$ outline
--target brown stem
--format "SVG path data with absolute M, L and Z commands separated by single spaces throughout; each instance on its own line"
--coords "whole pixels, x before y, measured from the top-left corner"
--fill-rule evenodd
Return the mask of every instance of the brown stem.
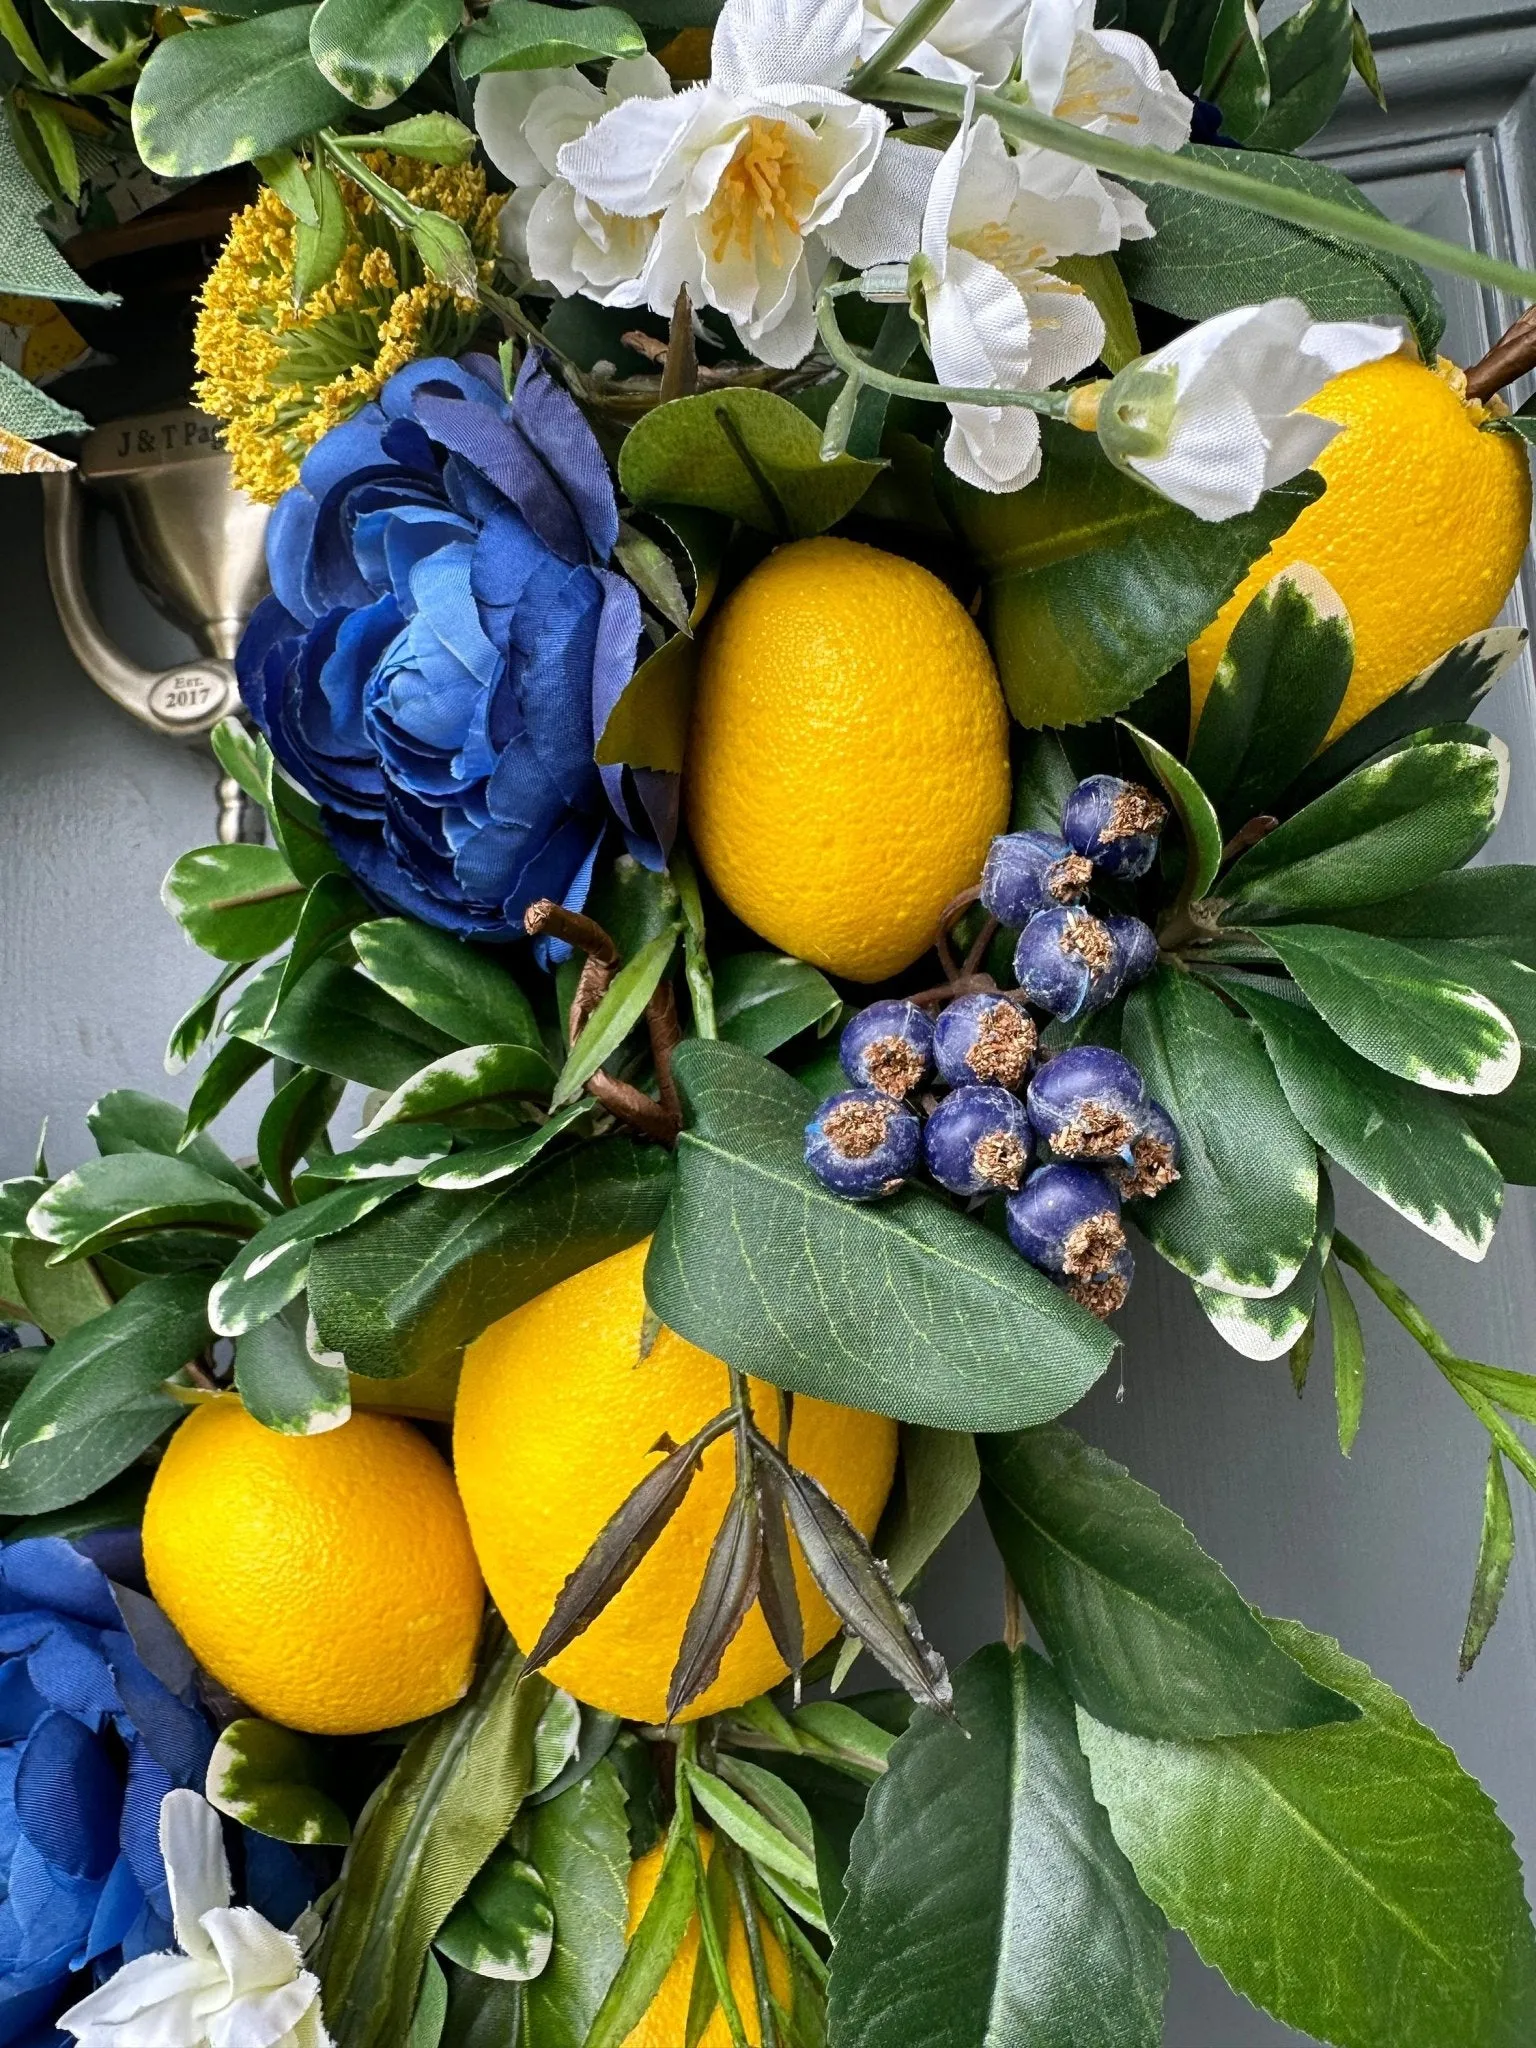
M 1276 829 L 1279 820 L 1272 815 L 1261 814 L 1249 819 L 1227 842 L 1222 849 L 1221 864 L 1224 869 L 1243 853 L 1256 845 Z
M 566 942 L 592 958 L 616 968 L 620 961 L 619 952 L 611 936 L 593 920 L 579 913 L 570 911 L 550 899 L 542 899 L 529 906 L 524 915 L 524 930 L 531 939 L 547 935 Z
M 567 1017 L 567 1035 L 569 1044 L 574 1045 L 606 992 L 616 970 L 613 964 L 595 959 L 589 956 L 584 963 Z
M 680 1130 L 682 1121 L 682 1108 L 672 1070 L 672 1054 L 682 1038 L 673 986 L 669 980 L 664 979 L 653 993 L 647 1006 L 646 1017 L 661 1105 Z
M 200 1360 L 192 1359 L 187 1362 L 185 1369 L 188 1376 L 194 1384 L 205 1391 L 215 1393 L 220 1391 L 218 1381 L 205 1367 Z
M 980 885 L 974 885 L 955 896 L 944 908 L 940 915 L 934 944 L 942 966 L 950 981 L 958 980 L 961 970 L 950 942 L 953 929 L 968 908 L 980 899 Z
M 679 397 L 693 395 L 698 389 L 698 365 L 690 301 L 686 286 L 680 285 L 670 319 L 668 340 L 659 396 L 661 404 Z
M 1480 359 L 1466 373 L 1466 396 L 1481 402 L 1536 367 L 1536 308 L 1531 308 L 1519 317 Z
M 977 972 L 993 939 L 1000 928 L 1000 921 L 995 917 L 989 916 L 982 925 L 962 964 L 961 976 L 970 976 Z
M 1021 1598 L 1012 1579 L 1005 1571 L 1003 1604 L 1004 1608 L 1003 1637 L 1004 1645 L 1010 1653 L 1015 1652 L 1024 1641 L 1025 1631 Z
M 935 1004 L 944 1004 L 960 996 L 972 993 L 997 993 L 998 985 L 994 977 L 986 973 L 959 974 L 949 981 L 908 996 L 904 999 L 919 1007 Z
M 599 1069 L 585 1084 L 586 1090 L 610 1113 L 654 1141 L 670 1147 L 676 1140 L 681 1122 L 649 1095 Z

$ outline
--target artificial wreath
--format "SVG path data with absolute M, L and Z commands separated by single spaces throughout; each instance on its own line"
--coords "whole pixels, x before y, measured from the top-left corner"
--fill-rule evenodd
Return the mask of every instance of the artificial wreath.
M 1536 896 L 1528 868 L 1473 863 L 1498 826 L 1509 761 L 1476 716 L 1523 636 L 1494 624 L 1525 554 L 1532 422 L 1498 395 L 1536 362 L 1527 320 L 1471 367 L 1446 361 L 1429 265 L 1536 298 L 1536 275 L 1390 224 L 1337 172 L 1298 154 L 1372 55 L 1348 0 L 1312 0 L 1265 33 L 1252 6 L 1031 0 L 645 0 L 628 11 L 511 0 L 229 0 L 214 10 L 6 0 L 0 278 L 18 348 L 0 369 L 6 466 L 56 469 L 84 420 L 44 389 L 94 299 L 57 242 L 217 188 L 228 230 L 197 301 L 197 401 L 220 420 L 235 487 L 267 506 L 269 585 L 237 655 L 245 714 L 211 736 L 261 831 L 178 859 L 163 897 L 217 975 L 169 1037 L 168 1068 L 202 1062 L 186 1108 L 118 1087 L 89 1112 L 97 1159 L 0 1186 L 0 1391 L 0 2043 L 89 2048 L 1153 2048 L 1162 2036 L 1168 1926 L 1281 2023 L 1341 2048 L 1520 2048 L 1536 2035 L 1536 1937 L 1509 1831 L 1449 1750 L 1338 1643 L 1253 1609 L 1168 1507 L 1060 1419 L 1137 1337 L 1135 1264 L 1165 1260 L 1231 1347 L 1307 1383 L 1325 1330 L 1345 1451 L 1361 1422 L 1366 1363 L 1350 1274 L 1406 1327 L 1488 1437 L 1485 1519 L 1460 1663 L 1469 1669 L 1495 1621 L 1514 1544 L 1508 1473 L 1536 1486 L 1536 1378 L 1462 1357 L 1334 1216 L 1338 1173 L 1470 1260 L 1488 1251 L 1506 1184 L 1536 1182 Z M 1003 1638 L 949 1672 L 908 1603 L 921 1572 L 978 1496 L 1007 1575 Z M 245 1090 L 262 1091 L 255 1157 L 231 1158 L 211 1128 Z M 861 1649 L 895 1682 L 847 1691 Z

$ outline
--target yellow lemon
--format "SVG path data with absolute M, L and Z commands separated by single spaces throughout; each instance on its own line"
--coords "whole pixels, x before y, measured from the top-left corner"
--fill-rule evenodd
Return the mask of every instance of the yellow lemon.
M 1443 358 L 1435 370 L 1400 355 L 1354 369 L 1326 384 L 1301 410 L 1341 423 L 1343 428 L 1314 462 L 1328 488 L 1252 568 L 1209 628 L 1188 650 L 1193 703 L 1197 718 L 1232 629 L 1248 602 L 1276 573 L 1293 563 L 1308 562 L 1325 576 L 1349 611 L 1357 654 L 1348 690 L 1328 737 L 1336 737 L 1462 639 L 1491 625 L 1512 588 L 1528 540 L 1531 512 L 1530 474 L 1525 445 L 1513 437 L 1478 431 L 1489 411 L 1462 396 L 1462 373 Z
M 623 2044 L 623 2048 L 682 2048 L 700 1939 L 698 1918 L 692 1920 L 677 1955 L 645 2015 Z M 757 2048 L 762 2040 L 746 1931 L 738 1914 L 732 1914 L 727 1945 L 727 1973 L 748 2043 Z M 632 1939 L 658 1883 L 664 1851 L 660 1844 L 632 1865 L 629 1880 L 628 1934 Z M 781 1946 L 770 1930 L 759 1922 L 769 1985 L 780 2004 L 788 2009 L 792 1991 L 790 1971 Z M 699 2048 L 730 2048 L 730 2035 L 723 2011 L 718 2006 L 700 2038 Z M 700 1829 L 700 1843 L 707 1864 L 714 1842 L 708 1831 Z
M 530 1647 L 545 1625 L 562 1586 L 605 1524 L 671 1443 L 680 1445 L 729 1404 L 730 1388 L 726 1365 L 662 1327 L 645 1357 L 644 1243 L 576 1274 L 491 1326 L 466 1352 L 455 1417 L 454 1463 L 474 1545 L 490 1591 L 516 1641 Z M 548 1676 L 586 1703 L 643 1722 L 661 1722 L 686 1619 L 733 1487 L 734 1445 L 725 1437 L 708 1448 L 690 1491 L 642 1563 L 597 1620 L 548 1665 Z M 828 1490 L 866 1535 L 872 1534 L 891 1485 L 897 1434 L 892 1421 L 802 1397 L 794 1401 L 789 1456 Z M 786 1676 L 760 1609 L 754 1607 L 727 1651 L 718 1678 L 681 1719 L 737 1706 Z M 797 1551 L 795 1561 L 808 1653 L 829 1642 L 838 1625 Z M 775 1390 L 753 1381 L 753 1405 L 767 1427 L 778 1420 Z
M 252 1419 L 234 1395 L 227 1395 L 195 1409 L 171 1440 L 151 1488 L 142 1529 L 150 1588 L 203 1667 L 258 1714 L 294 1728 L 327 1734 L 355 1734 L 393 1727 L 438 1711 L 462 1696 L 471 1675 L 484 1591 L 451 1475 L 441 1457 L 418 1431 L 396 1419 L 358 1414 L 334 1431 L 308 1437 L 277 1435 Z
M 989 842 L 1005 825 L 1009 800 L 1008 720 L 991 657 L 973 621 L 947 588 L 926 570 L 902 558 L 846 540 L 822 537 L 781 547 L 738 585 L 711 624 L 700 661 L 684 782 L 692 838 L 710 879 L 728 906 L 771 943 L 836 974 L 870 983 L 908 967 L 932 943 L 939 913 L 952 896 L 977 882 Z

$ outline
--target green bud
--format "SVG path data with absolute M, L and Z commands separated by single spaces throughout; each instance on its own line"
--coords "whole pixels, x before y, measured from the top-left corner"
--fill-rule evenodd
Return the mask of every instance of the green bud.
M 1152 369 L 1142 357 L 1117 373 L 1103 393 L 1097 413 L 1097 434 L 1109 460 L 1124 469 L 1131 458 L 1156 458 L 1166 451 L 1177 410 L 1178 373 L 1174 365 Z
M 463 228 L 443 214 L 432 211 L 419 211 L 408 229 L 412 241 L 427 271 L 464 297 L 473 299 L 478 293 L 478 271 L 473 249 Z
M 404 119 L 385 128 L 367 141 L 394 154 L 440 165 L 457 166 L 469 161 L 477 144 L 473 131 L 447 113 L 430 113 Z

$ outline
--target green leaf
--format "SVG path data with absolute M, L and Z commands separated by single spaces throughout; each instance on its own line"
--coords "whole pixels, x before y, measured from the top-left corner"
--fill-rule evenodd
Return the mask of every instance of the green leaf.
M 1169 798 L 1183 830 L 1187 859 L 1194 871 L 1186 877 L 1183 894 L 1186 899 L 1204 897 L 1220 870 L 1223 847 L 1222 829 L 1214 807 L 1196 775 L 1165 748 L 1122 718 L 1115 721 L 1130 735 Z
M 450 1911 L 506 1834 L 526 1793 L 532 1761 L 534 1731 L 552 1690 L 545 1679 L 521 1676 L 519 1654 L 503 1630 L 495 1626 L 470 1691 L 459 1704 L 428 1722 L 411 1738 L 385 1784 L 371 1802 L 348 1851 L 339 1894 L 312 1962 L 322 1983 L 327 2021 L 338 2048 L 396 2048 L 409 2026 L 428 1949 Z
M 440 2048 L 448 2010 L 448 1991 L 446 1975 L 436 1956 L 429 1952 L 424 1963 L 420 1984 L 405 2048 Z
M 1048 730 L 1034 730 L 1017 736 L 1013 792 L 1009 830 L 1043 830 L 1059 835 L 1065 801 L 1080 780 L 1059 733 Z
M 714 977 L 718 1037 L 765 1058 L 801 1032 L 821 1024 L 840 1008 L 840 997 L 820 971 L 790 956 L 765 951 L 728 955 L 717 964 Z
M 452 1040 L 354 971 L 329 958 L 314 964 L 268 1022 L 230 1022 L 231 1031 L 271 1054 L 376 1088 L 397 1089 L 424 1065 L 453 1050 Z
M 169 1227 L 219 1231 L 243 1239 L 269 1221 L 271 1211 L 187 1159 L 146 1152 L 123 1152 L 90 1161 L 58 1180 L 40 1197 L 28 1216 L 32 1235 L 55 1246 L 54 1261 L 83 1257 L 131 1238 Z
M 1234 925 L 1290 919 L 1298 913 L 1327 913 L 1396 896 L 1469 859 L 1490 837 L 1502 808 L 1506 767 L 1490 748 L 1458 742 L 1408 746 L 1360 769 L 1286 821 L 1240 857 L 1221 882 L 1225 921 Z
M 558 1107 L 577 1096 L 589 1078 L 615 1054 L 642 1017 L 652 995 L 669 968 L 680 928 L 673 926 L 655 937 L 620 967 L 569 1054 L 551 1096 L 551 1107 Z
M 144 164 L 164 178 L 193 178 L 255 159 L 346 117 L 351 105 L 318 70 L 309 51 L 309 30 L 315 9 L 306 5 L 283 8 L 246 20 L 161 40 L 148 60 L 133 97 L 133 135 Z
M 1521 1044 L 1521 1064 L 1513 1082 L 1496 1096 L 1468 1102 L 1462 1110 L 1475 1137 L 1487 1148 L 1507 1180 L 1527 1183 L 1536 1177 L 1536 971 L 1492 945 L 1457 939 L 1409 939 L 1413 951 L 1435 972 L 1456 977 L 1496 1004 L 1514 1027 Z
M 322 0 L 309 23 L 309 48 L 319 70 L 335 89 L 357 106 L 373 111 L 388 106 L 421 76 L 458 27 L 463 14 L 461 0 Z
M 194 1090 L 186 1111 L 183 1129 L 185 1138 L 190 1140 L 214 1120 L 272 1058 L 270 1051 L 236 1038 L 220 1047 L 206 1066 Z
M 1248 142 L 1269 108 L 1270 90 L 1267 53 L 1253 0 L 1220 0 L 1211 32 L 1201 87 L 1202 97 L 1220 106 L 1225 130 L 1240 142 Z
M 1250 148 L 1284 153 L 1297 150 L 1325 125 L 1341 98 L 1351 74 L 1354 39 L 1354 18 L 1350 0 L 1309 0 L 1307 5 L 1273 29 L 1263 43 L 1269 70 L 1269 106 L 1263 117 L 1242 139 Z
M 423 1067 L 384 1101 L 360 1136 L 367 1136 L 389 1124 L 454 1120 L 472 1124 L 504 1125 L 524 1120 L 530 1098 L 544 1096 L 551 1084 L 551 1070 L 543 1054 L 524 1045 L 486 1044 L 455 1050 Z
M 275 1094 L 260 1122 L 257 1141 L 258 1157 L 268 1180 L 279 1198 L 287 1203 L 293 1200 L 293 1172 L 300 1159 L 319 1146 L 340 1103 L 346 1085 L 336 1077 L 308 1068 L 300 1068 Z
M 301 1292 L 316 1243 L 347 1230 L 411 1184 L 410 1177 L 356 1179 L 272 1219 L 241 1248 L 211 1291 L 208 1306 L 213 1326 L 221 1335 L 238 1337 L 268 1322 Z
M 1143 353 L 1133 308 L 1114 258 L 1103 254 L 1056 257 L 1051 266 L 1057 275 L 1086 292 L 1104 322 L 1105 340 L 1099 356 L 1112 373 L 1126 367 Z M 898 373 L 905 363 L 894 365 Z
M 623 1960 L 628 1903 L 629 1841 L 623 1786 L 611 1760 L 607 1759 L 557 1798 L 534 1809 L 530 1829 L 530 1856 L 548 1888 L 559 1936 L 548 1968 L 527 1990 L 527 2048 L 582 2048 L 604 1997 Z
M 1132 298 L 1192 321 L 1279 296 L 1300 297 L 1317 320 L 1359 319 L 1385 315 L 1408 321 L 1427 360 L 1434 361 L 1445 320 L 1433 288 L 1416 262 L 1372 250 L 1198 193 L 1149 184 L 1140 188 L 1154 233 L 1151 239 L 1125 244 L 1117 254 Z M 1381 217 L 1378 210 L 1341 171 L 1311 160 L 1253 150 L 1235 153 L 1205 145 L 1188 145 L 1179 156 L 1268 186 L 1311 194 L 1358 213 Z M 1224 252 L 1220 263 L 1210 261 L 1213 248 Z
M 1046 1420 L 1078 1400 L 1109 1363 L 1114 1338 L 981 1225 L 914 1188 L 871 1206 L 846 1203 L 825 1189 L 803 1164 L 803 1129 L 812 1104 L 802 1088 L 779 1070 L 731 1046 L 692 1040 L 678 1048 L 673 1069 L 690 1114 L 678 1146 L 678 1187 L 657 1232 L 646 1267 L 646 1298 L 668 1326 L 729 1363 L 800 1392 L 943 1429 L 1000 1429 Z
M 297 879 L 307 887 L 326 874 L 347 872 L 325 835 L 320 812 L 313 799 L 288 779 L 269 756 L 267 762 L 267 808 L 274 839 Z
M 378 144 L 392 154 L 440 165 L 466 164 L 474 155 L 478 143 L 474 130 L 448 114 L 439 112 L 408 116 L 385 126 L 378 134 Z
M 1011 711 L 1024 726 L 1077 724 L 1122 711 L 1154 683 L 1204 630 L 1250 567 L 1320 493 L 1320 480 L 1309 472 L 1264 495 L 1254 511 L 1217 523 L 1204 522 L 1105 462 L 1093 436 L 1044 420 L 1042 472 L 1026 489 L 998 497 L 946 480 L 946 492 L 961 534 L 987 578 L 986 628 Z
M 542 1040 L 531 1004 L 509 973 L 461 941 L 407 919 L 391 918 L 360 924 L 351 935 L 362 973 L 429 1025 L 465 1045 L 516 1044 L 542 1051 Z
M 1264 1297 L 1277 1294 L 1295 1278 L 1314 1242 L 1317 1207 L 1316 1149 L 1289 1108 L 1254 1028 L 1188 974 L 1164 966 L 1126 998 L 1122 1035 L 1123 1051 L 1143 1072 L 1151 1095 L 1167 1109 L 1181 1135 L 1180 1179 L 1151 1202 L 1136 1204 L 1136 1221 L 1165 1259 L 1196 1281 L 1227 1293 Z
M 197 1053 L 213 1031 L 221 998 L 233 983 L 245 972 L 246 963 L 230 963 L 224 967 L 208 988 L 172 1027 L 164 1059 L 167 1074 L 179 1073 Z
M 549 1962 L 556 1927 L 549 1892 L 538 1871 L 505 1842 L 488 1859 L 444 1924 L 437 1937 L 437 1948 L 457 1964 L 482 1976 L 512 1982 L 525 1982 L 538 1976 Z
M 684 1809 L 673 1820 L 656 1886 L 644 1913 L 626 1948 L 623 1964 L 612 1981 L 585 2043 L 585 2048 L 622 2048 L 648 2011 L 680 1949 L 695 1915 L 695 1875 L 690 1838 Z
M 693 1765 L 686 1772 L 689 1790 L 718 1829 L 747 1852 L 765 1873 L 774 1873 L 790 1880 L 813 1900 L 817 1898 L 817 1880 L 814 1856 L 809 1845 L 809 1824 L 807 1816 L 805 1843 L 796 1842 L 750 1801 L 719 1778 Z
M 8 1524 L 5 1541 L 16 1542 L 33 1537 L 55 1536 L 70 1540 L 103 1529 L 121 1529 L 141 1524 L 153 1475 L 147 1464 L 131 1467 L 76 1504 L 46 1513 L 24 1516 Z
M 1320 1165 L 1317 1227 L 1312 1247 L 1293 1281 L 1276 1295 L 1267 1297 L 1242 1297 L 1192 1282 L 1197 1303 L 1224 1342 L 1243 1356 L 1263 1363 L 1295 1350 L 1313 1326 L 1322 1263 L 1331 1249 L 1335 1226 L 1334 1202 L 1330 1181 Z
M 505 1144 L 478 1147 L 441 1159 L 426 1168 L 419 1177 L 423 1187 L 462 1191 L 484 1187 L 519 1175 L 572 1124 L 591 1112 L 595 1104 L 585 1099 L 554 1112 L 542 1125 Z
M 568 1276 L 651 1234 L 667 1197 L 671 1173 L 670 1155 L 616 1135 L 551 1158 L 509 1188 L 494 1186 L 468 1194 L 415 1190 L 360 1228 L 315 1246 L 308 1273 L 310 1307 L 323 1347 L 343 1352 L 352 1372 L 389 1378 L 448 1363 L 492 1322 Z
M 309 1199 L 327 1183 L 369 1178 L 390 1178 L 414 1174 L 451 1155 L 455 1135 L 448 1126 L 387 1126 L 341 1153 L 318 1155 L 299 1178 L 298 1187 L 303 1199 Z
M 319 877 L 306 893 L 293 938 L 271 1006 L 275 1011 L 316 961 L 339 949 L 353 928 L 370 915 L 369 906 L 347 876 L 326 874 Z
M 1239 618 L 1216 670 L 1189 753 L 1189 767 L 1233 828 L 1262 812 L 1311 760 L 1341 705 L 1354 663 L 1354 638 L 1348 616 L 1332 587 L 1309 564 L 1297 563 L 1279 573 L 1252 600 Z
M 1308 1728 L 1358 1714 L 1337 1691 L 1315 1682 L 1273 1641 L 1235 1587 L 1171 1509 L 1119 1465 L 1063 1427 L 1053 1426 L 988 1441 L 983 1454 L 983 1502 L 997 1547 L 1061 1679 L 1079 1705 L 1106 1723 L 1152 1738 L 1190 1739 Z
M 1329 1640 L 1288 1622 L 1273 1622 L 1274 1640 L 1318 1680 L 1358 1702 L 1362 1719 L 1298 1734 L 1241 1737 L 1206 1743 L 1156 1742 L 1078 1717 L 1096 1792 L 1141 1883 L 1171 1920 L 1238 1991 L 1286 2025 L 1342 2048 L 1524 2048 L 1536 2002 L 1536 1950 L 1514 1845 L 1486 1795 L 1398 1697 Z
M 254 961 L 286 943 L 293 934 L 301 912 L 304 893 L 281 854 L 272 848 L 247 843 L 196 848 L 178 858 L 167 875 L 161 890 L 163 902 L 198 946 L 217 957 L 232 962 Z
M 680 633 L 665 642 L 638 665 L 605 723 L 593 756 L 599 766 L 623 765 L 667 773 L 680 773 L 684 762 L 697 671 L 699 642 Z
M 192 1276 L 147 1280 L 113 1307 L 85 1322 L 53 1345 L 12 1410 L 0 1438 L 0 1514 L 31 1514 L 70 1506 L 110 1481 L 177 1418 L 179 1406 L 162 1384 L 201 1352 L 208 1332 L 203 1310 L 206 1283 Z
M 173 1104 L 133 1089 L 120 1089 L 99 1098 L 86 1114 L 87 1125 L 101 1155 L 142 1152 L 182 1158 L 265 1206 L 268 1200 L 257 1181 L 226 1155 L 212 1139 L 202 1136 L 184 1138 L 184 1113 Z
M 1502 1457 L 1497 1445 L 1490 1446 L 1486 1475 L 1483 1519 L 1473 1588 L 1459 1660 L 1459 1675 L 1465 1677 L 1475 1662 L 1498 1616 L 1514 1555 L 1515 1537 L 1512 1509 Z
M 1405 945 L 1324 925 L 1266 926 L 1264 938 L 1333 1032 L 1367 1060 L 1421 1086 L 1459 1094 L 1496 1095 L 1513 1080 L 1520 1063 L 1520 1041 L 1504 1012 L 1476 989 L 1439 974 Z
M 260 1834 L 295 1845 L 345 1847 L 352 1830 L 344 1809 L 325 1790 L 327 1774 L 320 1746 L 299 1733 L 256 1718 L 240 1718 L 224 1727 L 209 1763 L 204 1795 L 220 1812 Z
M 1440 1095 L 1400 1080 L 1349 1049 L 1313 1011 L 1260 992 L 1252 978 L 1231 991 L 1256 1023 L 1293 1113 L 1319 1146 L 1399 1214 L 1467 1259 L 1482 1259 L 1491 1241 L 1502 1203 L 1502 1176 L 1457 1109 Z
M 310 165 L 305 182 L 315 219 L 312 224 L 300 219 L 294 231 L 293 302 L 296 307 L 332 280 L 346 251 L 349 217 L 340 183 L 328 163 L 318 157 Z
M 619 461 L 620 487 L 634 505 L 687 505 L 718 513 L 784 540 L 818 534 L 848 515 L 883 466 L 844 454 L 824 464 L 818 427 L 794 405 L 768 390 L 730 389 L 674 400 L 645 414 L 625 438 Z
M 338 1358 L 317 1359 L 308 1347 L 303 1331 L 288 1314 L 280 1313 L 240 1334 L 235 1347 L 235 1386 L 247 1411 L 261 1424 L 277 1433 L 298 1436 L 315 1436 L 347 1423 L 352 1411 L 346 1365 Z
M 224 717 L 212 730 L 207 740 L 219 764 L 253 803 L 265 810 L 268 798 L 268 782 L 272 758 L 265 740 L 232 715 Z M 257 165 L 264 178 L 276 188 L 281 178 L 285 203 L 301 219 L 300 207 L 287 197 L 287 187 L 295 186 L 295 199 L 308 192 L 298 171 L 298 159 L 284 150 L 270 160 L 271 167 Z
M 537 0 L 495 0 L 484 15 L 470 20 L 455 46 L 459 70 L 467 80 L 488 71 L 569 67 L 610 58 L 631 58 L 645 54 L 645 38 L 633 18 L 615 7 L 599 6 L 570 9 L 539 4 Z
M 50 1265 L 50 1248 L 37 1240 L 19 1239 L 9 1242 L 10 1274 L 30 1320 L 56 1341 L 111 1306 L 113 1298 L 92 1261 L 83 1258 L 62 1266 Z
M 955 1673 L 957 1724 L 921 1711 L 897 1743 L 854 1837 L 829 1986 L 829 2035 L 836 2048 L 898 2048 L 1071 2042 L 1075 2048 L 1158 2048 L 1167 1975 L 1162 1922 L 1141 1892 L 1095 1801 L 1073 1726 L 1071 1704 L 1048 1666 L 1030 1650 L 982 1649 Z
M 1415 947 L 1450 940 L 1511 959 L 1529 969 L 1536 969 L 1536 865 L 1505 865 L 1449 871 L 1401 897 L 1336 913 L 1329 921 Z
M 1359 1317 L 1337 1260 L 1331 1256 L 1323 1264 L 1322 1279 L 1329 1310 L 1332 1339 L 1338 1438 L 1341 1453 L 1349 1457 L 1360 1425 L 1364 1394 L 1365 1353 Z

